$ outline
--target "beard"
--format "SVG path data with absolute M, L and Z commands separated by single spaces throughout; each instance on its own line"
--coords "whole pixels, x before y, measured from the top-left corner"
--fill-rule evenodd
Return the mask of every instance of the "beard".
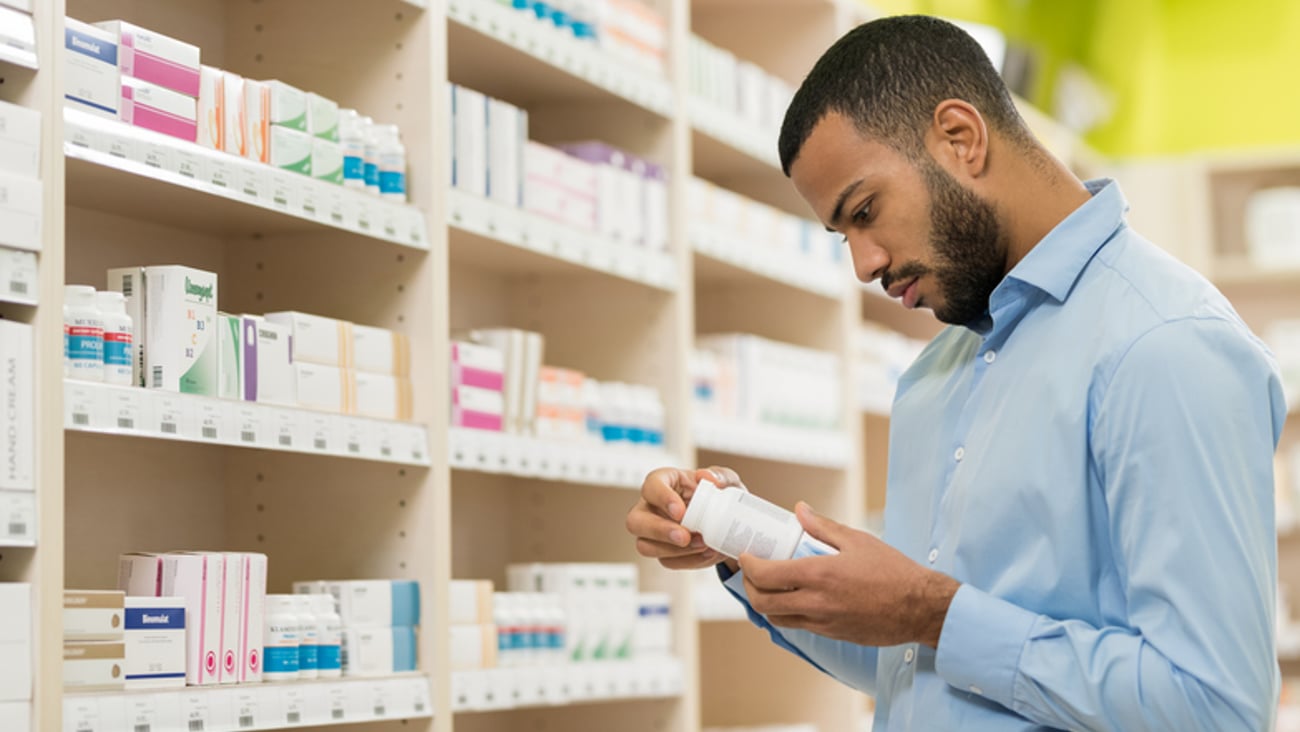
M 944 170 L 932 161 L 924 160 L 919 165 L 931 199 L 931 248 L 937 261 L 932 268 L 913 261 L 887 274 L 883 283 L 887 288 L 893 283 L 932 273 L 944 297 L 944 302 L 933 310 L 936 318 L 947 324 L 967 325 L 984 316 L 988 311 L 990 295 L 1005 276 L 1006 256 L 1002 232 L 992 205 L 963 187 Z

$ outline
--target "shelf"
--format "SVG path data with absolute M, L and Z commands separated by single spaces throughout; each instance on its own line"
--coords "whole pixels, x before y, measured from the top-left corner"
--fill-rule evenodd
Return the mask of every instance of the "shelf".
M 849 284 L 847 275 L 842 268 L 814 262 L 802 257 L 778 255 L 730 238 L 725 233 L 701 226 L 693 226 L 689 233 L 689 239 L 696 254 L 696 277 L 698 281 L 720 281 L 733 282 L 738 280 L 757 279 L 772 281 L 828 298 L 837 299 L 841 297 Z
M 688 103 L 689 117 L 694 134 L 695 173 L 704 177 L 755 175 L 782 176 L 777 149 L 777 131 L 760 131 L 736 115 L 720 108 L 706 99 L 691 97 Z
M 779 462 L 835 469 L 847 468 L 851 458 L 847 435 L 840 431 L 820 429 L 808 429 L 749 423 L 698 414 L 694 421 L 694 433 L 697 449 L 713 451 Z
M 546 100 L 598 99 L 613 96 L 664 118 L 671 116 L 674 104 L 672 88 L 665 78 L 633 68 L 601 51 L 594 43 L 581 41 L 570 34 L 538 20 L 533 16 L 492 0 L 449 0 L 447 7 L 449 60 L 453 68 L 452 81 L 476 90 L 520 104 Z
M 452 672 L 452 712 L 491 711 L 676 697 L 683 693 L 683 666 L 678 659 L 664 658 L 617 662 L 595 662 L 546 667 L 503 668 Z
M 449 223 L 452 229 L 450 245 L 452 262 L 472 263 L 490 269 L 512 273 L 569 273 L 598 272 L 666 291 L 676 289 L 677 275 L 674 261 L 670 253 L 650 251 L 644 248 L 608 242 L 589 232 L 583 232 L 530 213 L 461 191 L 451 190 L 448 194 Z
M 0 547 L 34 547 L 36 543 L 36 493 L 28 491 L 0 491 Z
M 413 206 L 387 202 L 365 193 L 320 181 L 156 133 L 73 110 L 64 110 L 66 128 L 64 150 L 67 161 L 67 200 L 70 204 L 181 227 L 228 234 L 259 234 L 320 229 L 341 230 L 417 249 L 428 249 L 429 243 L 425 214 Z
M 64 426 L 68 430 L 341 457 L 417 466 L 430 465 L 427 429 L 422 425 L 327 413 L 297 408 L 218 399 L 135 387 L 114 386 L 68 380 L 64 381 Z
M 482 430 L 454 428 L 449 433 L 451 467 L 455 469 L 546 480 L 606 486 L 614 488 L 640 489 L 646 475 L 654 469 L 681 462 L 667 451 L 649 448 L 613 447 L 539 439 Z
M 207 732 L 284 729 L 305 726 L 324 726 L 433 717 L 429 679 L 419 673 L 388 678 L 362 678 L 176 689 L 78 694 L 65 693 L 63 703 L 64 729 L 97 732 L 143 732 L 186 729 Z

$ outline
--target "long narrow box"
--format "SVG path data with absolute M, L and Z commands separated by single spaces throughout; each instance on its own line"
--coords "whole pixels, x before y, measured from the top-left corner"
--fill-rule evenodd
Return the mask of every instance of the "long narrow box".
M 184 599 L 176 597 L 126 597 L 125 602 L 125 688 L 130 689 L 150 689 L 183 688 L 186 682 L 186 640 Z
M 216 335 L 218 363 L 217 396 L 223 399 L 239 400 L 243 398 L 245 386 L 243 336 L 243 317 L 218 312 L 216 318 Z
M 10 320 L 0 320 L 0 403 L 4 408 L 0 410 L 0 490 L 32 491 L 35 486 L 33 476 L 34 445 L 31 438 L 34 432 L 33 329 L 28 324 Z
M 292 359 L 292 337 L 289 327 L 271 322 L 260 316 L 244 315 L 243 320 L 243 365 L 244 369 L 243 400 L 269 404 L 292 405 L 297 403 L 296 375 Z
M 240 635 L 245 626 L 242 614 L 245 610 L 243 603 L 246 596 L 244 590 L 245 567 L 241 555 L 233 553 L 221 554 L 222 563 L 220 648 L 218 678 L 220 684 L 234 684 L 240 681 L 242 661 L 240 642 Z
M 353 343 L 352 324 L 346 321 L 294 311 L 266 313 L 265 318 L 270 321 L 288 327 L 293 341 L 292 358 L 294 362 L 305 362 L 351 369 Z
M 339 106 L 335 101 L 309 91 L 306 95 L 307 117 L 307 130 L 312 136 L 325 141 L 336 143 L 340 142 L 339 119 Z
M 221 649 L 221 640 L 223 601 L 222 582 L 224 575 L 224 556 L 212 553 L 164 554 L 160 595 L 184 597 L 186 609 L 187 663 L 187 684 L 192 685 L 210 685 L 220 683 L 219 656 Z
M 452 187 L 480 196 L 487 195 L 487 97 L 480 93 L 455 84 L 450 87 L 450 102 L 452 113 Z
M 392 627 L 346 627 L 342 634 L 342 649 L 343 668 L 345 676 L 373 677 L 413 671 L 417 668 L 416 634 L 414 628 L 407 626 Z
M 493 598 L 494 584 L 489 580 L 451 580 L 449 587 L 449 615 L 448 624 L 452 626 L 463 625 L 482 625 L 491 623 L 493 618 Z
M 248 159 L 264 163 L 270 163 L 270 94 L 266 83 L 245 78 L 242 83 L 243 93 L 243 128 L 244 136 L 243 155 Z
M 343 626 L 350 627 L 385 626 L 391 627 L 419 625 L 420 611 L 420 595 L 418 582 L 410 580 L 349 580 L 324 582 L 323 590 L 335 598 Z
M 225 75 L 221 70 L 208 66 L 202 66 L 200 73 L 200 90 L 197 100 L 197 127 L 196 142 L 204 147 L 215 150 L 225 150 L 226 99 L 225 88 Z
M 63 646 L 63 683 L 65 691 L 80 692 L 121 690 L 125 688 L 125 645 L 122 640 L 114 641 L 87 641 L 65 642 Z
M 130 77 L 155 84 L 190 97 L 198 98 L 200 89 L 200 51 L 198 47 L 121 20 L 114 20 L 95 24 L 100 28 L 116 35 L 119 40 L 118 62 L 123 77 Z
M 44 182 L 27 177 L 0 172 L 0 246 L 4 246 L 33 251 L 39 251 L 42 247 L 42 207 Z
M 403 334 L 380 328 L 354 324 L 352 328 L 354 369 L 360 372 L 406 377 L 410 377 L 410 348 L 409 339 Z
M 244 575 L 242 587 L 243 591 L 239 645 L 241 662 L 239 682 L 244 683 L 261 682 L 263 672 L 262 658 L 267 569 L 267 555 L 258 553 L 243 553 L 238 555 Z
M 29 700 L 33 693 L 32 670 L 33 659 L 32 634 L 32 598 L 31 585 L 27 583 L 0 583 L 0 658 L 5 659 L 0 665 L 0 702 L 16 702 Z
M 487 168 L 486 185 L 487 195 L 491 199 L 513 207 L 523 207 L 524 149 L 527 139 L 527 112 L 501 100 L 489 99 L 487 103 L 486 121 L 487 129 Z
M 121 591 L 66 590 L 63 594 L 63 637 L 65 641 L 123 641 L 125 596 Z
M 120 100 L 120 84 L 118 35 L 68 17 L 65 21 L 65 72 L 64 85 L 65 105 L 97 116 L 116 119 Z
M 198 109 L 196 99 L 151 83 L 124 76 L 122 80 L 119 119 L 127 124 L 161 133 L 190 142 L 196 142 L 198 124 Z
M 245 81 L 241 76 L 223 70 L 221 82 L 223 96 L 222 109 L 223 120 L 221 126 L 223 151 L 242 157 L 247 157 L 248 132 L 247 101 L 245 94 Z
M 15 175 L 33 178 L 39 177 L 41 130 L 41 111 L 22 106 L 0 101 L 0 171 Z

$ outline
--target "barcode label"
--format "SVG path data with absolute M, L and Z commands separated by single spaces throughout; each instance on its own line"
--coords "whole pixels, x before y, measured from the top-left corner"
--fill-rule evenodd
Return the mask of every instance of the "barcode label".
M 340 225 L 343 221 L 343 217 L 341 212 L 337 211 L 331 211 L 330 217 L 333 222 Z
M 287 206 L 288 202 L 287 196 L 277 193 L 273 199 L 275 204 L 282 206 Z
M 154 366 L 152 372 L 153 388 L 162 388 L 163 378 L 163 366 Z
M 255 720 L 253 715 L 241 715 L 238 722 L 240 728 L 252 728 L 255 724 Z
M 90 422 L 89 415 L 84 413 L 73 413 L 73 424 L 77 426 L 88 426 Z
M 414 705 L 415 712 L 419 713 L 423 713 L 425 709 L 425 703 L 421 700 L 417 700 Z
M 208 439 L 217 439 L 217 429 L 212 426 L 203 426 L 201 432 L 203 438 Z
M 133 727 L 133 732 L 150 732 L 151 728 L 149 724 L 145 723 L 143 724 L 135 724 Z
M 386 710 L 385 706 L 381 705 L 376 705 L 374 708 L 374 716 L 378 717 L 382 717 L 386 715 Z
M 387 446 L 381 446 L 380 452 L 383 457 L 390 457 L 392 453 L 391 448 Z
M 125 297 L 130 297 L 133 292 L 133 286 L 134 276 L 129 274 L 122 277 L 121 291 Z
M 178 431 L 177 424 L 173 422 L 163 422 L 160 426 L 161 432 L 165 434 L 176 434 Z
M 9 286 L 11 292 L 17 294 L 27 294 L 29 290 L 27 282 L 15 281 L 10 281 Z
M 300 713 L 297 711 L 292 711 L 287 713 L 286 718 L 286 722 L 290 724 L 295 724 L 299 723 L 300 719 Z
M 360 444 L 353 442 L 349 442 L 347 446 L 348 452 L 356 454 L 360 452 Z
M 134 429 L 134 419 L 127 417 L 118 417 L 117 422 L 118 429 Z
M 281 446 L 288 447 L 292 446 L 292 439 L 290 435 L 284 434 L 280 434 L 278 441 Z
M 315 449 L 320 450 L 325 450 L 327 447 L 326 439 L 318 437 L 314 439 L 314 445 Z
M 256 441 L 256 434 L 252 431 L 246 430 L 241 432 L 241 441 L 250 443 Z
M 201 719 L 193 719 L 188 721 L 188 728 L 189 732 L 203 732 L 205 728 L 204 721 Z
M 10 522 L 7 527 L 8 533 L 10 537 L 23 537 L 27 535 L 28 529 L 28 524 L 21 522 Z
M 344 719 L 345 714 L 344 709 L 340 708 L 335 708 L 331 710 L 331 719 L 336 720 L 340 720 Z

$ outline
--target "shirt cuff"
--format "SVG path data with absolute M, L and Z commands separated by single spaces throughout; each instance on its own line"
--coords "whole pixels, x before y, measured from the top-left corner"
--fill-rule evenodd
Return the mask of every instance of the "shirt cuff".
M 952 600 L 942 629 L 936 656 L 936 672 L 951 686 L 986 698 L 1014 710 L 1014 686 L 1019 673 L 1020 658 L 1032 628 L 1039 618 L 1036 614 L 963 583 Z

